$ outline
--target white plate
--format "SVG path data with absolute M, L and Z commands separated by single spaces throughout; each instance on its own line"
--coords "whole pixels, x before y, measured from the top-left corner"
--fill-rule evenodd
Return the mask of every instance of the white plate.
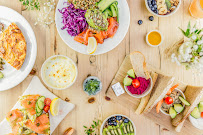
M 111 40 L 111 38 L 105 39 L 104 43 L 103 44 L 99 44 L 96 51 L 93 55 L 97 55 L 105 53 L 110 51 L 120 44 L 120 43 L 124 38 L 128 31 L 128 30 L 130 23 L 130 12 L 128 4 L 126 0 L 118 0 L 119 16 L 119 27 L 115 35 Z M 74 38 L 69 35 L 66 30 L 61 30 L 62 26 L 63 28 L 62 19 L 62 15 L 58 10 L 58 9 L 62 10 L 61 9 L 67 6 L 68 5 L 63 3 L 68 1 L 66 0 L 59 0 L 56 10 L 55 15 L 55 21 L 58 32 L 63 41 L 71 48 L 74 50 L 83 54 L 88 54 L 87 52 L 87 48 L 86 46 L 75 41 Z
M 14 87 L 23 81 L 28 75 L 32 69 L 35 62 L 37 51 L 37 45 L 35 35 L 30 25 L 24 17 L 17 12 L 9 8 L 2 6 L 0 6 L 0 22 L 1 22 L 6 25 L 5 28 L 7 28 L 11 23 L 12 22 L 16 23 L 17 25 L 21 30 L 24 36 L 27 43 L 27 48 L 26 57 L 24 62 L 20 70 L 17 70 L 11 66 L 7 63 L 4 66 L 5 69 L 3 70 L 4 78 L 0 80 L 0 91 L 7 90 Z

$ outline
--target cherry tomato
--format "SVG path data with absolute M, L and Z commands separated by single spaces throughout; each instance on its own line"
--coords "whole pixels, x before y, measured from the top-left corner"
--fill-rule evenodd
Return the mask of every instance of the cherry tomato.
M 166 97 L 165 99 L 165 103 L 168 104 L 172 104 L 173 102 L 173 98 L 169 97 Z
M 50 108 L 51 107 L 47 105 L 44 107 L 44 110 L 47 114 L 48 112 Z
M 50 98 L 46 98 L 44 101 L 44 104 L 50 106 L 51 102 L 51 99 Z
M 138 79 L 134 79 L 132 82 L 132 84 L 134 88 L 138 88 L 140 85 L 140 83 Z
M 201 116 L 203 119 L 203 113 L 202 111 Z

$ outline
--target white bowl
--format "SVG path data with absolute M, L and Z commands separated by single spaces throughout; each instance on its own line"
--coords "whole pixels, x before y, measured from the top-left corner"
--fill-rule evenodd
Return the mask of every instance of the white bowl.
M 43 64 L 41 68 L 41 76 L 44 83 L 49 87 L 56 90 L 63 90 L 68 88 L 74 84 L 77 78 L 78 72 L 77 67 L 74 61 L 68 57 L 63 55 L 55 55 L 50 57 L 43 63 Z M 45 78 L 44 72 L 43 68 L 44 69 L 46 64 L 50 61 L 51 61 L 52 58 L 56 58 L 54 57 L 64 57 L 71 61 L 74 66 L 75 66 L 76 71 L 76 75 L 73 82 L 65 87 L 62 88 L 54 87 L 47 82 Z
M 156 16 L 161 17 L 167 17 L 172 15 L 176 13 L 180 7 L 182 1 L 180 0 L 179 0 L 179 4 L 178 5 L 175 9 L 175 10 L 170 13 L 166 15 L 160 15 L 153 12 L 149 7 L 147 0 L 145 0 L 145 3 L 146 7 L 150 13 L 151 13 Z
M 132 94 L 128 89 L 125 85 L 124 87 L 125 91 L 131 96 L 136 98 L 140 98 L 144 97 L 149 94 L 152 89 L 153 85 L 153 82 L 151 76 L 150 77 L 150 83 L 148 87 L 145 91 L 145 92 L 139 95 L 135 94 Z M 126 77 L 127 77 L 127 76 L 126 75 Z
M 146 37 L 146 41 L 149 46 L 153 47 L 157 47 L 161 45 L 162 45 L 164 39 L 163 35 L 160 31 L 156 30 L 151 30 L 151 31 L 147 33 Z M 161 42 L 157 45 L 153 45 L 149 43 L 148 38 L 148 37 L 151 32 L 158 32 L 160 34 L 161 38 Z
M 177 91 L 180 92 L 183 98 L 186 99 L 185 95 L 184 94 L 180 89 L 177 88 L 173 91 Z M 161 107 L 160 110 L 163 114 L 170 116 L 171 115 L 167 113 L 163 110 L 162 109 Z M 182 106 L 185 107 L 185 105 Z M 177 114 L 179 114 L 178 112 Z
M 89 80 L 93 79 L 99 81 L 100 82 L 99 91 L 98 91 L 93 95 L 97 95 L 102 89 L 102 83 L 98 77 L 92 76 L 90 76 L 86 78 L 83 83 L 83 88 L 84 92 L 90 96 L 88 92 L 85 91 L 85 83 Z
M 117 116 L 121 116 L 126 118 L 129 119 L 133 126 L 134 130 L 134 135 L 136 135 L 136 128 L 132 120 L 128 117 L 124 115 L 120 114 L 115 114 L 113 115 L 112 115 L 106 118 L 103 122 L 100 128 L 100 135 L 102 135 L 103 129 L 105 123 L 109 118 Z

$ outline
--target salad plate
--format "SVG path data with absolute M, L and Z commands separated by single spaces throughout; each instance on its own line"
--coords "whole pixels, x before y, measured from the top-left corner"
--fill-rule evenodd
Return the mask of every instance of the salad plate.
M 0 14 L 0 23 L 4 24 L 6 30 L 7 28 L 7 27 L 13 23 L 14 23 L 18 26 L 20 30 L 19 30 L 24 36 L 26 43 L 26 55 L 22 65 L 20 69 L 17 70 L 4 60 L 2 61 L 5 62 L 4 69 L 2 72 L 4 77 L 0 79 L 0 91 L 8 90 L 9 89 L 14 87 L 23 81 L 28 75 L 32 69 L 34 65 L 37 53 L 37 44 L 36 40 L 35 35 L 30 25 L 24 17 L 17 12 L 12 9 L 2 6 L 0 6 L 0 12 L 3 13 L 7 13 L 5 14 Z
M 117 3 L 118 1 L 119 19 L 119 26 L 116 33 L 115 33 L 114 37 L 106 39 L 105 39 L 103 44 L 98 44 L 96 51 L 95 50 L 94 55 L 97 55 L 106 53 L 110 51 L 120 44 L 120 43 L 124 38 L 128 31 L 128 30 L 130 23 L 130 12 L 128 4 L 126 0 L 118 0 Z M 58 32 L 63 41 L 71 48 L 76 51 L 83 54 L 88 54 L 87 51 L 87 46 L 78 42 L 74 40 L 74 36 L 70 36 L 67 31 L 66 29 L 62 30 L 62 29 L 64 26 L 63 22 L 62 24 L 63 18 L 62 20 L 63 15 L 58 11 L 61 10 L 67 6 L 67 0 L 59 0 L 59 1 L 56 8 L 55 15 L 55 21 Z

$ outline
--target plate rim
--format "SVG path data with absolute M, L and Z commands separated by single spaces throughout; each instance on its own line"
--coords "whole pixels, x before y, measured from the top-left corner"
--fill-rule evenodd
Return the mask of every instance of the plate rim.
M 23 20 L 24 18 L 25 24 L 26 22 L 29 28 L 30 26 L 30 33 L 32 33 L 33 37 L 33 39 L 31 39 L 35 42 L 32 43 L 33 45 L 32 55 L 30 56 L 32 56 L 30 60 L 33 63 L 29 63 L 30 66 L 28 66 L 27 72 L 23 72 L 22 75 L 21 79 L 18 80 L 20 81 L 14 81 L 16 82 L 2 89 L 1 87 L 0 91 L 3 91 L 10 90 L 10 89 L 15 87 L 24 81 L 27 77 L 31 71 L 35 63 L 37 54 L 37 42 L 35 34 L 30 24 L 25 18 L 25 17 L 13 9 L 5 6 L 1 6 L 0 4 L 0 10 L 2 7 L 4 11 L 5 10 L 9 12 L 12 12 L 16 14 L 22 18 Z M 25 26 L 24 28 L 26 28 Z
M 121 35 L 123 36 L 122 40 L 119 40 L 119 41 L 116 46 L 115 46 L 109 50 L 108 51 L 98 52 L 93 53 L 95 54 L 90 54 L 80 51 L 77 50 L 70 46 L 65 40 L 66 39 L 63 39 L 60 32 L 59 33 L 60 28 L 57 27 L 57 23 L 58 24 L 56 20 L 57 20 L 57 14 L 59 7 L 58 9 L 59 3 L 62 3 L 63 1 L 64 0 L 59 0 L 56 7 L 55 12 L 55 23 L 57 30 L 58 33 L 60 37 L 66 45 L 75 51 L 82 54 L 89 55 L 99 55 L 107 53 L 111 51 L 117 47 L 125 38 L 129 30 L 130 27 L 130 18 L 131 20 L 130 15 L 130 10 L 129 5 L 127 1 L 128 0 L 125 0 L 125 1 L 127 5 L 128 15 L 129 13 L 128 18 L 129 20 L 127 20 L 128 22 L 127 30 L 124 32 L 125 33 Z M 99 44 L 102 45 L 104 44 Z M 70 36 L 69 34 L 68 36 Z

